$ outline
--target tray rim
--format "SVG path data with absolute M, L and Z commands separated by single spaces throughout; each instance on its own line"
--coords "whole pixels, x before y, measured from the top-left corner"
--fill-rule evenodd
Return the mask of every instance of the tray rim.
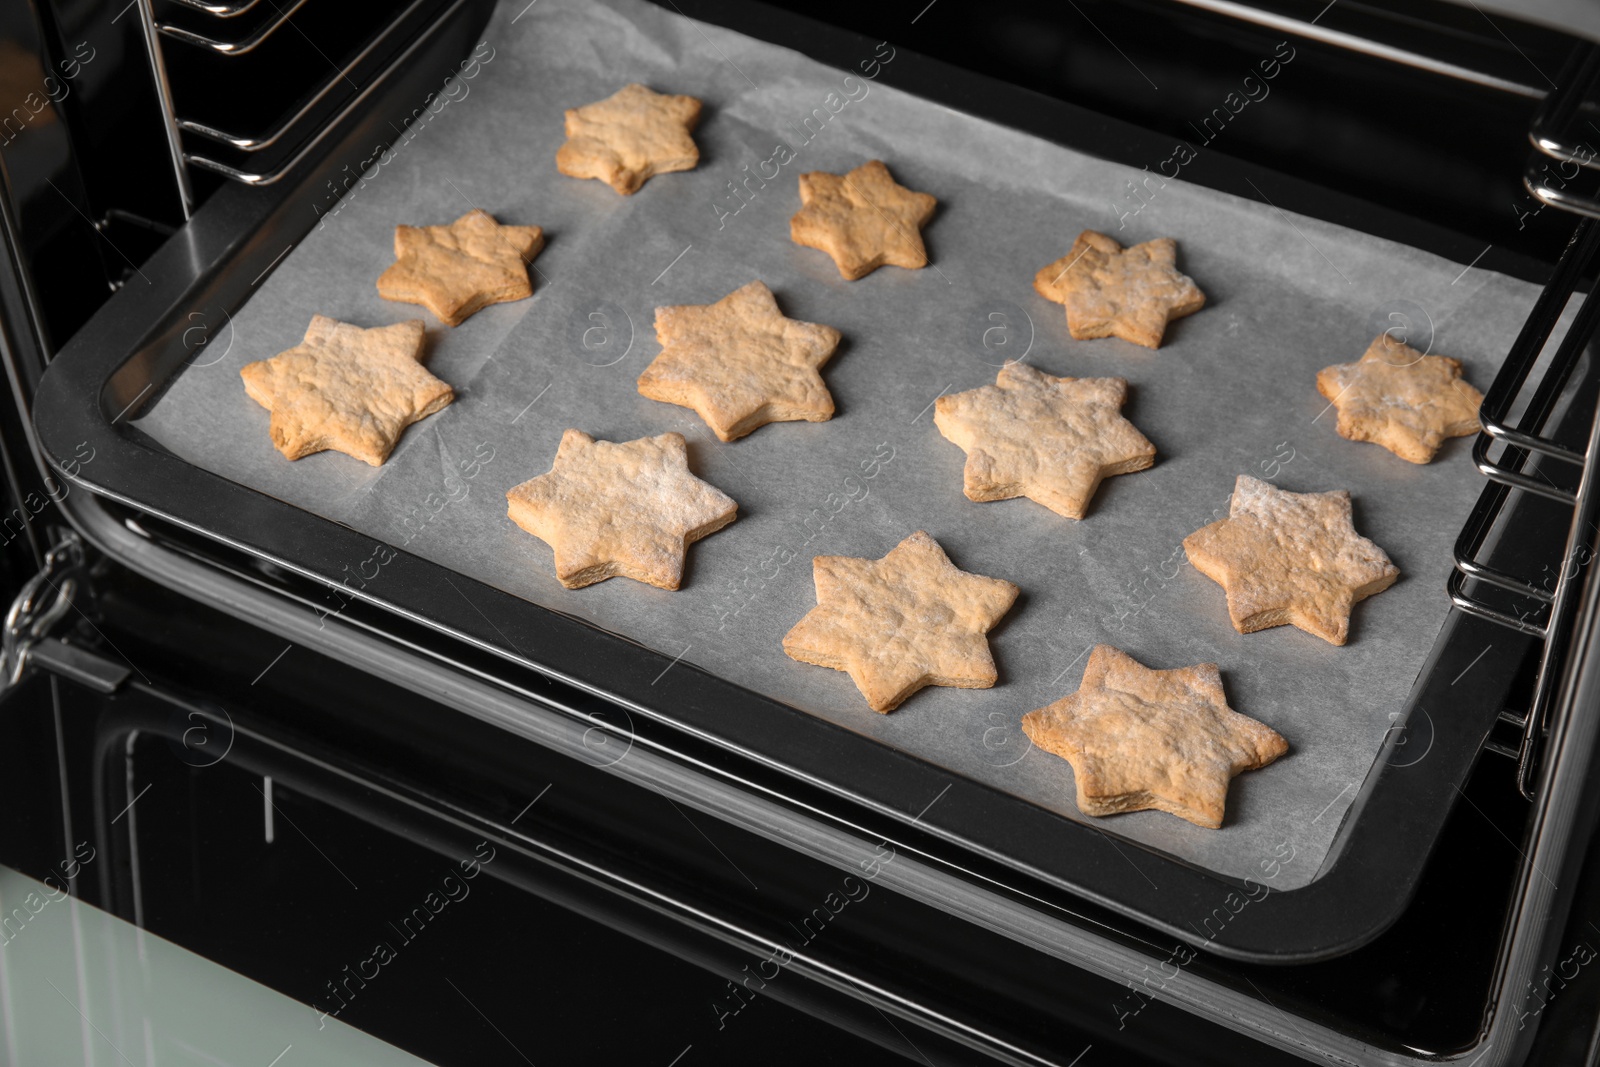
M 820 773 L 819 759 L 838 767 L 827 740 L 849 731 L 690 667 L 652 683 L 669 658 L 572 619 L 396 550 L 383 585 L 404 590 L 396 596 L 356 595 L 384 609 L 834 793 L 843 799 L 938 835 L 958 849 L 1019 867 L 1023 874 L 1191 943 L 1170 910 L 1208 916 L 1239 883 L 1124 839 L 1159 871 L 1168 888 L 1152 895 L 1105 833 L 858 736 L 855 774 L 883 789 L 877 797 L 863 795 Z M 185 463 L 118 430 L 111 416 L 181 350 L 183 311 L 209 293 L 243 294 L 250 266 L 263 266 L 286 237 L 300 235 L 316 221 L 308 208 L 292 219 L 299 194 L 314 188 L 327 162 L 278 193 L 226 186 L 147 263 L 156 279 L 145 288 L 117 294 L 63 349 L 40 384 L 33 412 L 39 439 L 55 464 L 72 456 L 79 435 L 95 447 L 95 459 L 68 477 L 83 487 L 335 588 L 340 561 L 365 558 L 375 540 Z M 1348 818 L 1317 877 L 1305 887 L 1269 894 L 1199 946 L 1225 957 L 1255 962 L 1304 962 L 1348 952 L 1381 933 L 1403 911 L 1436 832 L 1498 711 L 1497 705 L 1475 726 L 1456 732 L 1427 764 L 1433 777 L 1446 764 L 1454 770 L 1428 810 L 1384 784 L 1397 778 L 1396 767 L 1374 765 Z M 1070 142 L 1026 125 L 1023 130 L 1122 163 L 1161 135 L 901 50 L 893 84 L 923 97 L 955 96 L 1034 108 L 1054 127 L 1064 123 L 1087 136 Z M 1209 152 L 1196 183 L 1232 191 L 1261 176 L 1293 210 L 1365 229 L 1465 262 L 1479 246 L 1432 225 Z M 688 9 L 740 31 L 771 37 L 816 58 L 811 48 L 848 41 L 853 55 L 864 39 L 774 9 L 697 0 Z M 749 719 L 759 712 L 768 742 L 775 722 L 799 744 L 781 760 L 738 740 L 733 715 Z M 1405 858 L 1398 869 L 1373 864 L 1360 848 L 1381 814 L 1404 846 L 1382 850 Z M 1074 859 L 1068 871 L 1019 861 L 1030 840 L 1055 835 Z M 1443 675 L 1452 634 L 1479 621 L 1451 612 L 1419 679 Z M 565 663 L 540 662 L 515 651 L 532 643 L 566 645 Z M 1543 274 L 1545 266 L 1505 253 L 1518 276 Z M 458 581 L 471 590 L 479 609 L 457 603 Z M 1001 822 L 1010 830 L 999 845 L 982 843 Z M 1496 675 L 1508 681 L 1514 665 L 1501 664 Z M 677 712 L 661 712 L 651 705 L 678 705 Z

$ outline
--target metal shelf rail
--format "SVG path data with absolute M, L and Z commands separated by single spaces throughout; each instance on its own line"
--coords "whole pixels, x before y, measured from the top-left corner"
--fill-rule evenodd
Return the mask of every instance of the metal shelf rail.
M 1525 173 L 1524 184 L 1541 203 L 1581 216 L 1567 247 L 1479 409 L 1482 431 L 1473 448 L 1474 463 L 1491 481 L 1468 518 L 1455 548 L 1455 568 L 1447 582 L 1451 600 L 1462 609 L 1543 641 L 1531 699 L 1525 713 L 1503 712 L 1500 718 L 1521 733 L 1515 748 L 1491 747 L 1516 757 L 1519 790 L 1532 800 L 1550 715 L 1568 665 L 1581 591 L 1591 561 L 1582 499 L 1598 458 L 1555 441 L 1545 434 L 1546 425 L 1600 325 L 1600 285 L 1591 288 L 1517 420 L 1510 417 L 1569 302 L 1600 265 L 1600 199 L 1583 188 L 1600 168 L 1600 103 L 1600 47 L 1590 46 L 1578 51 L 1562 77 L 1561 87 L 1546 98 L 1529 132 L 1535 151 Z M 1480 557 L 1517 493 L 1533 494 L 1574 508 L 1573 521 L 1552 582 L 1539 583 L 1482 562 Z M 1535 607 L 1517 612 L 1483 597 L 1489 586 Z
M 151 72 L 163 115 L 167 142 L 185 219 L 191 218 L 196 204 L 190 168 L 201 168 L 242 184 L 262 186 L 275 183 L 305 159 L 333 131 L 358 114 L 373 88 L 405 65 L 432 28 L 455 15 L 466 0 L 414 0 L 340 62 L 333 64 L 327 77 L 298 102 L 285 103 L 285 116 L 269 129 L 256 133 L 233 131 L 181 115 L 169 75 L 164 39 L 231 59 L 252 52 L 287 25 L 308 1 L 296 0 L 272 7 L 274 13 L 241 37 L 229 39 L 156 17 L 155 0 L 137 0 Z M 186 135 L 210 141 L 240 153 L 258 153 L 282 144 L 293 147 L 286 158 L 258 169 L 186 147 Z M 232 19 L 255 8 L 259 0 L 173 0 L 218 20 Z

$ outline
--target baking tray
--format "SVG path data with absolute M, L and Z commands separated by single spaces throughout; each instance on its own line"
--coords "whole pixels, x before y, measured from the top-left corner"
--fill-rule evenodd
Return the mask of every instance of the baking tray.
M 1225 826 L 1210 832 L 1154 811 L 1094 823 L 1100 829 L 1236 880 L 1274 870 L 1273 889 L 1290 890 L 1312 882 L 1362 781 L 1391 734 L 1447 610 L 1448 545 L 1482 485 L 1463 440 L 1423 467 L 1336 438 L 1330 406 L 1311 387 L 1320 366 L 1356 357 L 1379 330 L 1411 328 L 1416 347 L 1455 353 L 1481 383 L 1513 340 L 1535 296 L 1534 286 L 1311 219 L 1289 220 L 1270 205 L 1157 177 L 1117 203 L 1130 172 L 742 36 L 706 30 L 638 0 L 544 0 L 523 14 L 501 8 L 476 75 L 337 203 L 233 312 L 226 345 L 212 345 L 125 418 L 167 450 L 195 464 L 553 611 L 562 612 L 926 761 L 1079 821 L 1066 763 L 1030 749 L 1020 716 L 1074 688 L 1092 644 L 1110 641 L 1153 665 L 1221 664 L 1233 703 L 1291 739 L 1289 756 L 1232 784 Z M 267 412 L 241 394 L 239 368 L 298 344 L 309 308 L 349 323 L 386 324 L 419 312 L 379 298 L 371 282 L 393 261 L 393 220 L 443 221 L 477 206 L 545 226 L 551 247 L 534 262 L 538 294 L 431 333 L 429 367 L 461 391 L 451 408 L 409 432 L 381 469 L 330 451 L 290 464 L 270 445 Z M 1026 597 L 990 640 L 1006 680 L 985 693 L 929 688 L 890 717 L 871 714 L 846 676 L 790 661 L 779 641 L 814 601 L 811 555 L 879 556 L 915 529 L 929 529 L 966 569 L 1016 580 Z M 575 593 L 553 580 L 550 552 L 505 518 L 505 490 L 545 470 L 568 426 L 614 441 L 677 429 L 688 438 L 697 471 L 742 504 L 739 524 L 692 549 L 685 588 L 671 593 L 615 581 Z M 958 491 L 964 455 L 931 425 L 935 396 L 989 383 L 1008 358 L 1060 375 L 1126 374 L 1134 392 L 1128 412 L 1162 450 L 1153 471 L 1106 481 L 1086 521 L 1072 522 L 1024 501 L 978 507 Z M 1340 649 L 1288 627 L 1243 638 L 1228 624 L 1217 587 L 1184 563 L 1181 538 L 1225 512 L 1238 472 L 1298 490 L 1352 489 L 1362 528 L 1397 560 L 1405 579 L 1355 612 L 1355 639 Z M 840 327 L 848 346 L 824 371 L 840 411 L 829 423 L 777 425 L 725 446 L 689 411 L 640 397 L 634 381 L 657 349 L 649 327 L 656 305 L 710 302 L 756 277 L 768 283 L 793 317 Z M 1124 236 L 1177 235 L 1187 268 L 1210 290 L 1205 312 L 1173 325 L 1161 350 L 1068 338 L 1063 312 L 1031 291 L 1031 277 L 1090 225 Z M 830 260 L 787 240 L 794 173 L 809 166 L 837 171 L 882 155 L 913 188 L 938 190 L 944 208 L 927 230 L 933 266 L 843 282 Z M 716 113 L 697 130 L 705 162 L 630 198 L 555 172 L 562 104 L 607 96 L 618 73 L 703 97 Z M 383 586 L 381 556 L 352 562 L 350 583 Z M 774 178 L 764 162 L 782 137 L 796 158 Z M 866 52 L 857 68 L 892 71 L 892 45 Z
M 1190 940 L 1248 871 L 1206 872 L 1191 852 L 1187 862 L 1174 856 L 1198 838 L 1177 837 L 1154 814 L 1136 823 L 1081 825 L 1058 806 L 1055 812 L 965 773 L 959 775 L 888 745 L 862 742 L 856 735 L 873 723 L 916 723 L 916 701 L 890 720 L 872 717 L 840 727 L 696 669 L 684 651 L 652 651 L 565 614 L 543 611 L 488 585 L 402 550 L 357 594 L 606 696 L 637 712 L 658 718 L 906 822 L 1018 873 L 1016 879 L 1079 893 Z M 243 191 L 225 190 L 146 270 L 147 298 L 137 306 L 120 296 L 81 334 L 50 370 L 36 406 L 36 420 L 48 451 L 65 460 L 92 446 L 94 460 L 75 465 L 75 479 L 98 491 L 332 583 L 375 552 L 374 540 L 210 474 L 162 450 L 127 421 L 130 414 L 148 419 L 167 401 L 149 402 L 168 388 L 177 390 L 196 368 L 214 361 L 191 340 L 197 316 L 223 337 L 219 323 L 230 321 L 262 277 L 328 208 L 315 183 L 303 183 L 287 199 L 260 203 Z M 1310 825 L 1326 816 L 1330 827 L 1344 806 L 1364 813 L 1328 835 L 1316 865 L 1303 856 L 1294 877 L 1318 874 L 1301 887 L 1271 893 L 1254 908 L 1237 914 L 1203 943 L 1219 953 L 1259 959 L 1315 958 L 1347 949 L 1374 935 L 1397 913 L 1455 791 L 1490 724 L 1524 650 L 1502 638 L 1480 641 L 1476 620 L 1443 613 L 1444 626 L 1407 700 L 1383 707 L 1378 739 L 1389 755 L 1331 799 Z M 1012 88 L 964 75 L 909 55 L 907 88 L 958 95 L 969 109 L 1042 120 L 1054 137 L 1101 156 L 1149 159 L 1166 141 Z M 1318 205 L 1327 214 L 1357 216 L 1370 228 L 1470 257 L 1445 234 L 1212 157 L 1205 170 L 1261 192 L 1261 181 L 1290 206 Z M 435 367 L 450 380 L 451 347 L 460 351 L 460 372 L 478 350 L 515 335 L 528 308 L 514 305 L 478 316 L 476 331 L 492 340 L 472 346 L 473 324 L 454 333 L 435 353 Z M 874 55 L 875 45 L 763 10 L 759 30 L 806 42 L 808 52 L 859 57 Z M 328 496 L 306 505 L 332 511 L 342 496 L 372 497 L 385 474 L 342 469 L 322 484 Z M 1071 662 L 1047 679 L 1057 690 L 993 691 L 1016 716 L 1072 687 Z M 1449 703 L 1449 715 L 1428 715 L 1428 758 L 1393 757 L 1399 746 L 1417 738 L 1409 708 Z M 455 461 L 448 439 L 413 433 L 410 446 L 391 463 Z M 959 562 L 983 573 L 1005 574 L 1005 568 L 982 564 L 975 539 L 956 536 L 949 543 Z M 696 37 L 722 54 L 707 28 L 675 21 L 668 37 L 676 48 L 694 49 Z M 660 303 L 710 301 L 731 287 L 712 280 Z M 1446 687 L 1470 667 L 1489 680 L 1462 697 Z M 821 321 L 837 321 L 825 313 L 786 301 L 788 313 Z M 1083 364 L 1070 368 L 1045 364 L 1057 373 L 1121 373 Z M 689 592 L 715 538 L 697 546 Z M 693 429 L 692 420 L 669 408 L 665 428 Z M 1292 231 L 1308 226 L 1321 237 L 1333 232 L 1309 221 L 1282 217 Z M 123 344 L 108 344 L 113 337 L 144 339 L 130 359 Z M 635 19 L 670 19 L 668 15 L 622 6 Z M 935 437 L 924 446 L 929 456 L 955 450 Z M 899 537 L 853 551 L 880 555 Z M 917 699 L 927 706 L 942 697 L 973 696 L 935 691 Z M 1445 531 L 1438 558 L 1442 573 L 1452 530 Z M 463 405 L 495 391 L 468 389 Z M 1263 865 L 1284 858 L 1282 849 L 1260 855 Z M 514 481 L 539 472 L 525 460 Z M 809 427 L 777 427 L 763 433 L 773 441 L 784 431 Z M 501 11 L 499 27 L 514 26 L 513 13 Z M 1354 448 L 1326 434 L 1324 447 Z M 715 88 L 680 87 L 698 91 L 716 101 Z M 1006 506 L 1025 524 L 1022 503 Z M 717 7 L 722 18 L 752 17 Z M 998 641 L 1003 671 L 1009 671 L 1006 649 Z M 1219 478 L 1224 497 L 1234 469 Z M 481 375 L 509 373 L 486 363 Z M 1064 764 L 1053 779 L 1064 793 Z M 1475 376 L 1486 382 L 1491 368 L 1483 365 Z M 806 668 L 808 680 L 830 674 Z M 746 46 L 724 37 L 721 44 L 738 49 Z M 796 618 L 807 605 L 793 597 Z M 937 263 L 939 236 L 930 230 Z M 352 291 L 371 282 L 357 277 Z M 843 676 L 823 679 L 836 688 Z M 1172 201 L 1188 195 L 1174 187 Z M 1140 825 L 1152 828 L 1138 842 Z M 390 221 L 377 226 L 385 238 Z

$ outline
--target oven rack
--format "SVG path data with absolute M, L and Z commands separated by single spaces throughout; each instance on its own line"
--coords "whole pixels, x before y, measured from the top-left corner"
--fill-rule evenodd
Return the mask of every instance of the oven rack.
M 255 152 L 270 148 L 298 129 L 302 128 L 303 121 L 326 103 L 337 97 L 337 91 L 348 84 L 343 80 L 353 71 L 359 70 L 373 57 L 381 53 L 387 34 L 378 34 L 366 43 L 341 70 L 334 71 L 305 101 L 301 107 L 270 130 L 256 134 L 230 132 L 199 121 L 179 116 L 175 120 L 181 130 L 247 152 Z M 259 180 L 252 182 L 239 175 L 238 170 L 205 157 L 190 155 L 189 162 L 251 184 L 265 184 Z M 433 0 L 413 0 L 394 21 L 396 25 L 408 23 Z M 328 125 L 335 125 L 359 103 L 359 96 L 345 105 Z M 288 169 L 290 163 L 276 169 L 281 172 Z M 404 61 L 403 55 L 394 62 Z
M 1472 447 L 1475 466 L 1491 480 L 1468 518 L 1456 545 L 1448 590 L 1456 607 L 1541 641 L 1532 694 L 1526 712 L 1502 711 L 1500 719 L 1519 735 L 1515 746 L 1491 740 L 1486 747 L 1516 759 L 1518 789 L 1533 800 L 1549 718 L 1569 662 L 1581 591 L 1591 558 L 1586 534 L 1600 519 L 1600 492 L 1591 487 L 1596 475 L 1594 430 L 1582 451 L 1552 439 L 1544 429 L 1600 326 L 1600 286 L 1592 286 L 1517 419 L 1511 416 L 1557 324 L 1585 278 L 1594 278 L 1600 263 L 1600 198 L 1572 187 L 1579 176 L 1600 168 L 1600 109 L 1593 96 L 1600 83 L 1600 46 L 1584 45 L 1573 56 L 1558 88 L 1543 103 L 1529 131 L 1535 151 L 1525 173 L 1524 184 L 1541 203 L 1581 217 L 1559 262 L 1484 399 L 1479 413 L 1482 431 Z M 1513 492 L 1533 494 L 1572 509 L 1568 536 L 1552 580 L 1539 581 L 1482 563 L 1478 556 L 1498 530 Z M 1514 604 L 1533 605 L 1524 611 L 1503 603 L 1506 593 Z M 1482 594 L 1495 589 L 1502 602 L 1491 601 Z
M 202 11 L 215 17 L 224 19 L 236 17 L 247 13 L 259 4 L 261 0 L 188 0 L 172 0 L 189 8 Z
M 1524 176 L 1525 185 L 1540 202 L 1590 218 L 1600 218 L 1600 197 L 1592 186 L 1587 192 L 1572 185 L 1584 172 L 1600 171 L 1600 45 L 1589 43 L 1578 47 L 1562 74 L 1558 89 L 1547 96 L 1530 127 L 1530 140 L 1536 150 L 1531 157 Z
M 1467 519 L 1455 549 L 1455 568 L 1447 584 L 1451 598 L 1458 608 L 1542 641 L 1532 697 L 1525 713 L 1502 712 L 1501 719 L 1520 734 L 1516 746 L 1490 746 L 1517 758 L 1518 789 L 1529 799 L 1534 794 L 1543 734 L 1564 673 L 1581 589 L 1590 559 L 1583 534 L 1600 512 L 1600 495 L 1590 488 L 1596 465 L 1586 462 L 1595 445 L 1580 453 L 1542 434 L 1600 322 L 1600 287 L 1587 296 L 1518 420 L 1509 417 L 1562 314 L 1583 276 L 1600 262 L 1600 224 L 1586 218 L 1580 222 L 1552 278 L 1540 296 L 1479 410 L 1483 430 L 1473 448 L 1474 463 L 1491 481 Z M 1553 578 L 1541 582 L 1482 563 L 1478 557 L 1500 527 L 1508 503 L 1520 491 L 1568 505 L 1573 511 L 1568 535 Z M 1511 605 L 1484 597 L 1485 586 L 1512 595 Z M 1570 487 L 1573 470 L 1580 472 L 1576 489 Z
M 156 16 L 155 0 L 136 0 L 170 157 L 185 219 L 191 217 L 197 201 L 189 168 L 198 168 L 246 185 L 272 185 L 315 152 L 333 132 L 357 118 L 377 85 L 411 61 L 434 27 L 455 16 L 467 0 L 413 0 L 346 57 L 330 65 L 330 74 L 298 101 L 285 103 L 286 114 L 267 130 L 252 133 L 226 129 L 182 114 L 169 74 L 164 39 L 228 60 L 251 53 L 285 26 L 307 1 L 295 0 L 273 5 L 273 14 L 240 38 L 226 39 Z M 191 150 L 185 146 L 185 135 L 212 142 L 247 157 L 282 145 L 291 146 L 286 157 L 257 167 L 211 152 Z M 189 9 L 220 20 L 242 16 L 258 5 L 258 0 L 174 0 Z
M 248 53 L 258 47 L 283 26 L 308 0 L 289 0 L 281 6 L 274 5 L 272 14 L 251 30 L 238 39 L 224 40 L 191 29 L 178 22 L 160 21 L 156 23 L 156 30 L 161 34 L 225 55 L 238 55 Z M 245 12 L 237 11 L 226 17 L 234 17 Z

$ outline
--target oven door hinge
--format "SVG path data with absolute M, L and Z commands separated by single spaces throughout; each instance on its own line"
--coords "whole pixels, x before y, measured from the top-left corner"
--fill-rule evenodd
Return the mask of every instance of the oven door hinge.
M 42 668 L 106 694 L 117 690 L 131 673 L 129 668 L 83 646 L 71 644 L 51 633 L 75 608 L 74 597 L 83 589 L 86 572 L 83 544 L 75 532 L 67 530 L 46 554 L 42 570 L 26 582 L 6 613 L 3 632 L 0 636 L 0 693 L 16 685 L 30 667 Z

